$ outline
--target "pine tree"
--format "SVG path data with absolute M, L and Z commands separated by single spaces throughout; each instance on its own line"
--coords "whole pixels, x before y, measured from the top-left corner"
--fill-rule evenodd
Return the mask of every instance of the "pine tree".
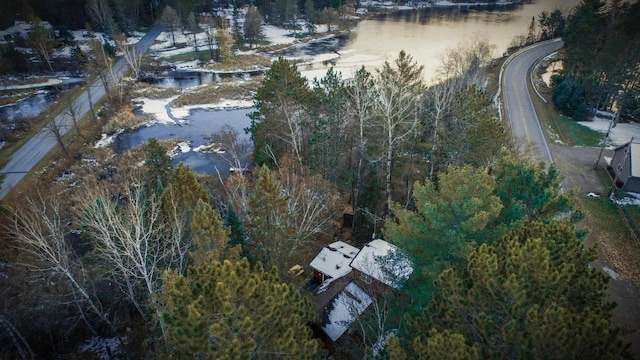
M 162 298 L 164 306 L 162 318 L 167 330 L 166 338 L 174 356 L 188 358 L 211 359 L 248 359 L 252 358 L 267 359 L 312 359 L 320 348 L 317 340 L 311 338 L 311 329 L 306 325 L 315 319 L 314 307 L 309 299 L 292 286 L 280 281 L 276 269 L 266 273 L 259 264 L 252 271 L 246 258 L 235 262 L 227 261 L 190 267 L 187 276 L 181 276 L 171 272 L 166 274 Z
M 561 194 L 562 178 L 554 164 L 550 165 L 548 170 L 543 162 L 536 162 L 507 150 L 503 150 L 493 172 L 497 186 L 496 191 L 503 205 L 501 216 L 501 221 L 510 228 L 518 227 L 520 221 L 525 220 L 552 219 L 564 213 L 570 213 L 574 221 L 581 220 L 582 214 L 574 210 L 575 192 L 569 191 Z
M 192 263 L 196 266 L 204 264 L 211 264 L 217 261 L 222 261 L 226 259 L 238 259 L 240 252 L 240 247 L 229 244 L 229 238 L 230 230 L 222 224 L 219 214 L 207 203 L 199 199 L 194 209 L 190 224 L 193 235 L 193 250 L 189 253 Z
M 395 218 L 386 221 L 383 231 L 386 239 L 410 254 L 415 263 L 415 271 L 410 280 L 412 285 L 404 287 L 412 291 L 417 302 L 422 303 L 428 300 L 433 291 L 432 283 L 444 269 L 461 263 L 476 243 L 481 243 L 491 238 L 495 229 L 489 226 L 494 224 L 501 210 L 500 200 L 494 193 L 496 185 L 494 179 L 489 175 L 470 166 L 459 168 L 449 167 L 448 172 L 441 176 L 437 187 L 427 179 L 425 184 L 415 183 L 413 193 L 413 199 L 415 203 L 415 210 L 404 209 L 397 203 L 392 204 L 392 210 Z
M 410 334 L 428 334 L 433 328 L 463 335 L 467 345 L 477 346 L 480 358 L 486 359 L 507 358 L 511 359 L 539 358 L 621 359 L 629 357 L 619 329 L 610 323 L 611 304 L 606 302 L 607 277 L 602 271 L 589 268 L 589 263 L 596 259 L 595 248 L 584 249 L 572 224 L 565 221 L 553 221 L 547 224 L 539 222 L 527 222 L 492 245 L 483 244 L 468 256 L 466 268 L 446 269 L 435 282 L 439 292 L 421 315 L 411 321 Z M 425 336 L 410 339 L 414 345 L 407 348 L 409 354 L 422 351 L 414 344 L 425 343 Z
M 235 209 L 232 204 L 229 204 L 227 208 L 227 215 L 223 224 L 228 227 L 230 232 L 229 237 L 229 245 L 234 247 L 236 246 L 240 247 L 243 256 L 247 256 L 246 248 L 246 244 L 247 234 L 242 222 L 239 217 Z
M 443 138 L 443 144 L 447 153 L 447 161 L 456 166 L 461 166 L 466 163 L 478 167 L 491 162 L 492 158 L 498 154 L 506 139 L 503 125 L 500 122 L 495 111 L 492 106 L 492 101 L 484 91 L 473 85 L 463 89 L 456 94 L 453 106 L 453 115 L 446 125 L 446 134 Z
M 145 172 L 145 181 L 144 186 L 148 196 L 160 196 L 167 186 L 173 170 L 172 162 L 166 151 L 158 141 L 154 138 L 149 138 L 147 142 L 146 151 L 146 155 L 144 164 Z
M 255 188 L 248 201 L 249 230 L 250 240 L 248 246 L 250 258 L 261 261 L 268 268 L 276 266 L 286 269 L 295 264 L 289 264 L 288 260 L 291 252 L 291 242 L 296 240 L 293 225 L 293 219 L 287 208 L 287 197 L 283 192 L 280 184 L 275 178 L 271 170 L 263 164 L 259 173 Z
M 272 164 L 287 155 L 295 158 L 298 162 L 302 162 L 304 141 L 303 136 L 303 123 L 306 119 L 305 102 L 309 100 L 310 92 L 306 78 L 302 77 L 296 65 L 283 58 L 279 59 L 272 63 L 271 69 L 267 72 L 261 86 L 254 97 L 256 112 L 250 114 L 251 124 L 247 131 L 251 133 L 251 138 L 254 144 L 253 158 L 257 164 Z

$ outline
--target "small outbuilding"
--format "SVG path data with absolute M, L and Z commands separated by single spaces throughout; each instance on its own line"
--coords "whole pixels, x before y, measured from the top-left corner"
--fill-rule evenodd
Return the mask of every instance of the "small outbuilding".
M 352 269 L 349 265 L 360 249 L 339 240 L 323 247 L 313 260 L 309 264 L 314 271 L 314 279 L 321 283 L 330 278 L 339 278 L 348 274 Z
M 613 177 L 617 177 L 616 186 L 625 191 L 631 192 L 640 193 L 640 144 L 630 142 L 619 147 L 614 150 L 614 155 L 609 164 L 611 173 Z
M 409 277 L 413 271 L 413 265 L 410 259 L 406 255 L 402 253 L 398 247 L 381 239 L 376 239 L 363 246 L 351 263 L 351 267 L 359 273 L 362 280 L 369 282 L 374 279 L 382 283 L 395 289 L 400 289 L 404 283 Z

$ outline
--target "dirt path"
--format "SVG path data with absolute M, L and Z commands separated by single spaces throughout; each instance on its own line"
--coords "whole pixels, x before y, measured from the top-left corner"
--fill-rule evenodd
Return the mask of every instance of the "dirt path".
M 622 328 L 627 341 L 631 342 L 631 350 L 636 359 L 640 359 L 640 269 L 637 265 L 640 261 L 636 258 L 638 251 L 636 244 L 632 241 L 625 241 L 625 239 L 612 239 L 611 235 L 603 230 L 601 225 L 596 226 L 587 213 L 587 217 L 580 225 L 591 231 L 585 241 L 587 246 L 597 244 L 599 257 L 595 265 L 599 268 L 607 268 L 615 271 L 615 278 L 611 278 L 609 285 L 609 300 L 617 302 L 617 306 L 612 312 L 614 323 Z M 599 152 L 599 148 L 574 147 L 551 143 L 550 147 L 554 160 L 565 179 L 568 188 L 577 188 L 579 200 L 578 206 L 583 207 L 586 200 L 586 194 L 592 192 L 606 197 L 608 190 L 600 181 L 593 168 L 594 164 Z M 612 150 L 605 150 L 604 156 L 612 156 Z M 604 159 L 599 163 L 604 166 Z

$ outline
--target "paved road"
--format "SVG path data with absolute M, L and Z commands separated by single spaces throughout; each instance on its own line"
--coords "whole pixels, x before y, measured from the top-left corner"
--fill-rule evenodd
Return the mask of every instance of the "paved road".
M 45 156 L 57 143 L 50 130 L 46 127 L 28 141 L 15 153 L 7 164 L 0 172 L 7 174 L 0 190 L 0 199 L 4 198 L 9 191 L 14 186 Z M 83 92 L 75 101 L 79 109 L 80 117 L 84 117 L 90 110 L 88 92 L 89 90 L 94 104 L 105 95 L 105 89 L 100 81 L 96 81 L 90 89 Z M 141 54 L 145 53 L 163 29 L 163 25 L 158 22 L 136 45 L 136 53 Z M 64 134 L 73 128 L 73 121 L 69 115 L 63 113 L 57 116 L 54 120 Z M 122 58 L 114 67 L 114 72 L 117 78 L 121 78 L 129 68 L 127 63 Z
M 528 154 L 537 160 L 543 160 L 548 164 L 552 163 L 553 159 L 545 138 L 531 99 L 536 94 L 530 94 L 528 89 L 529 77 L 528 71 L 537 60 L 559 49 L 564 45 L 560 39 L 535 45 L 524 50 L 515 55 L 506 66 L 503 75 L 503 98 L 507 120 L 510 122 L 512 135 L 516 148 L 522 153 Z

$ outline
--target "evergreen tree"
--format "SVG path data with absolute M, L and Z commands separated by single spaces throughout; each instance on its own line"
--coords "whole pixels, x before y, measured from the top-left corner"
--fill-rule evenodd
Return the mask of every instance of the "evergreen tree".
M 189 254 L 193 264 L 197 266 L 205 264 L 211 264 L 217 261 L 222 261 L 226 259 L 238 259 L 240 252 L 239 246 L 232 246 L 229 242 L 229 238 L 230 230 L 222 224 L 219 214 L 207 203 L 199 199 L 194 209 L 190 224 L 193 235 L 193 250 Z
M 554 164 L 549 165 L 548 170 L 543 162 L 536 162 L 507 150 L 503 150 L 492 173 L 497 183 L 496 192 L 502 203 L 501 221 L 509 228 L 517 227 L 522 220 L 551 220 L 565 213 L 570 213 L 574 221 L 582 219 L 582 214 L 574 210 L 575 193 L 571 191 L 563 193 L 560 192 L 562 185 L 562 178 Z
M 610 317 L 611 304 L 606 302 L 607 277 L 601 270 L 590 269 L 589 263 L 596 260 L 595 248 L 584 249 L 572 225 L 568 222 L 554 221 L 547 224 L 539 222 L 527 222 L 492 245 L 483 244 L 468 256 L 466 268 L 446 269 L 435 282 L 439 291 L 422 315 L 412 320 L 409 334 L 433 334 L 432 329 L 460 334 L 464 337 L 466 344 L 478 348 L 479 358 L 486 359 L 554 358 L 607 359 L 628 359 L 627 345 L 622 342 L 620 330 L 611 324 Z M 409 354 L 422 352 L 418 345 L 430 340 L 421 335 L 416 338 L 411 335 L 412 347 L 407 346 Z
M 187 275 L 183 276 L 170 272 L 165 275 L 162 318 L 167 330 L 166 335 L 172 354 L 178 357 L 205 359 L 285 359 L 313 359 L 319 348 L 319 343 L 311 337 L 311 329 L 306 325 L 315 319 L 314 307 L 309 299 L 292 286 L 280 281 L 276 269 L 266 273 L 259 264 L 252 271 L 247 260 L 243 259 L 235 262 L 227 261 L 190 267 Z
M 244 28 L 244 37 L 249 43 L 250 48 L 263 38 L 262 25 L 262 17 L 258 10 L 255 6 L 250 6 L 247 10 L 245 17 Z
M 479 167 L 491 162 L 492 158 L 498 154 L 506 139 L 503 125 L 500 122 L 495 111 L 492 106 L 492 101 L 484 91 L 473 85 L 463 89 L 456 94 L 453 106 L 453 113 L 446 126 L 447 133 L 443 140 L 448 162 L 456 166 L 467 164 Z
M 295 240 L 295 230 L 292 225 L 294 220 L 287 208 L 287 197 L 283 192 L 281 186 L 270 169 L 263 165 L 259 172 L 255 188 L 248 201 L 249 230 L 250 240 L 248 245 L 250 258 L 261 261 L 267 268 L 276 267 L 286 269 L 295 264 L 290 264 L 288 260 L 291 253 L 291 242 Z
M 313 98 L 313 103 L 308 126 L 309 137 L 307 141 L 309 145 L 309 156 L 304 157 L 308 167 L 321 174 L 328 180 L 339 185 L 339 176 L 347 173 L 348 164 L 343 162 L 348 160 L 342 155 L 349 153 L 350 142 L 347 138 L 347 95 L 345 87 L 339 73 L 330 68 L 322 79 L 314 79 Z
M 253 157 L 257 164 L 273 163 L 288 154 L 298 161 L 302 162 L 304 140 L 302 123 L 307 119 L 305 104 L 309 99 L 310 93 L 306 78 L 302 77 L 296 65 L 283 58 L 279 58 L 272 64 L 254 98 L 256 111 L 250 114 L 251 124 L 247 131 L 251 133 L 254 149 Z
M 224 222 L 224 225 L 229 228 L 230 232 L 229 237 L 229 245 L 235 247 L 240 247 L 243 256 L 247 256 L 246 248 L 246 244 L 247 234 L 242 222 L 239 217 L 235 209 L 232 204 L 229 204 L 227 210 L 227 215 Z
M 168 184 L 170 178 L 173 171 L 173 167 L 171 159 L 168 155 L 166 150 L 162 146 L 155 138 L 149 138 L 147 142 L 145 162 L 144 161 L 145 175 L 144 177 L 145 181 L 144 185 L 147 192 L 148 196 L 160 196 Z
M 432 283 L 443 270 L 449 267 L 461 264 L 475 244 L 488 240 L 496 229 L 488 226 L 494 224 L 501 210 L 500 200 L 495 194 L 496 183 L 491 176 L 470 166 L 459 168 L 449 167 L 448 172 L 441 176 L 437 187 L 427 180 L 425 184 L 415 183 L 413 192 L 414 210 L 403 209 L 398 203 L 391 204 L 394 218 L 386 221 L 383 231 L 386 239 L 395 244 L 411 256 L 416 266 L 410 279 L 411 285 L 405 286 L 418 303 L 425 303 L 433 293 Z

